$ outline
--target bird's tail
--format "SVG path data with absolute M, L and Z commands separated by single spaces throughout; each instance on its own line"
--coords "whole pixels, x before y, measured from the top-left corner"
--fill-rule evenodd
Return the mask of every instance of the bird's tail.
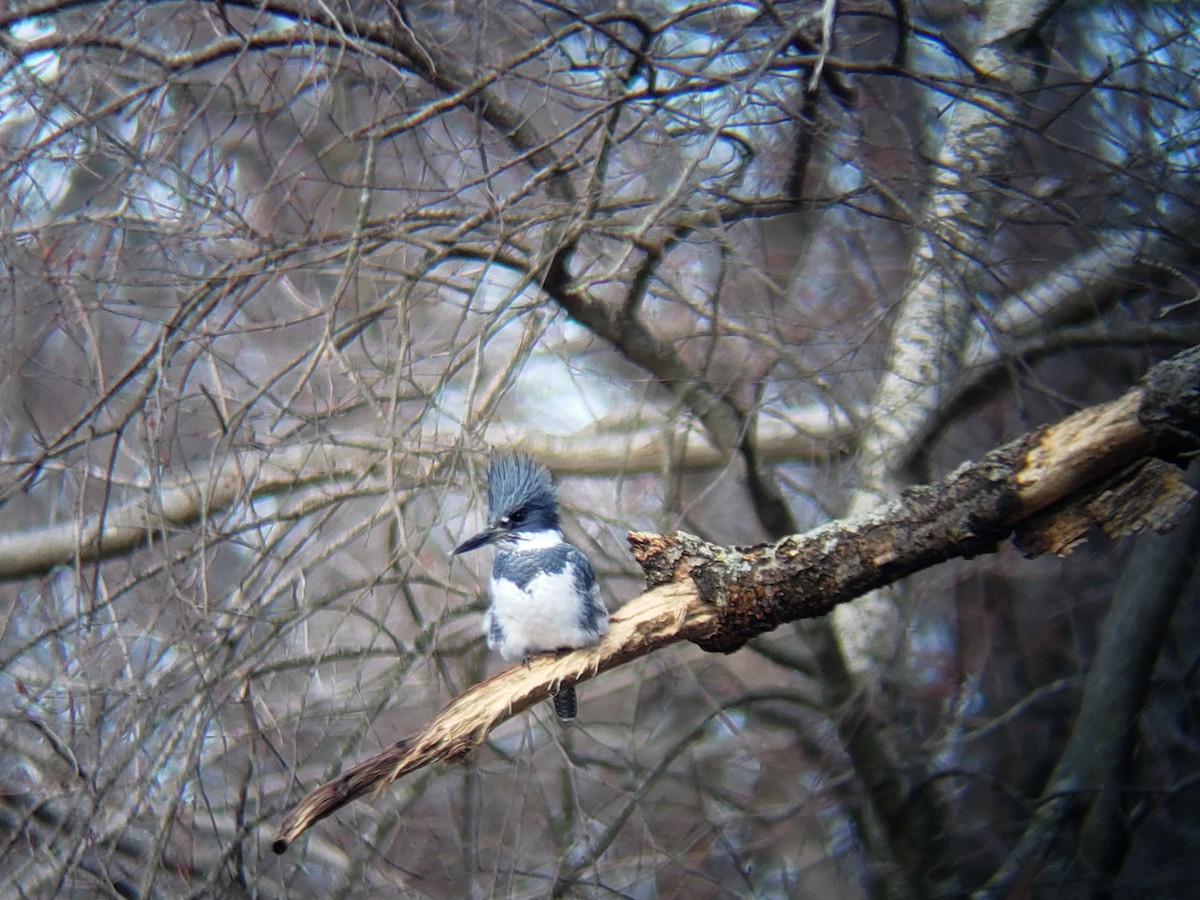
M 563 685 L 553 696 L 553 703 L 556 714 L 562 720 L 567 721 L 575 719 L 577 714 L 577 697 L 574 685 Z

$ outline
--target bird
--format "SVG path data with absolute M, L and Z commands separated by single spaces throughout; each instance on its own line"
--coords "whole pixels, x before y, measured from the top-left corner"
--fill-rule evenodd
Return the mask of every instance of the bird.
M 607 609 L 601 597 L 594 570 L 586 555 L 562 536 L 556 491 L 549 470 L 526 454 L 500 454 L 489 459 L 487 479 L 488 514 L 486 527 L 454 548 L 453 555 L 463 554 L 492 543 L 497 547 L 489 584 L 490 603 L 480 623 L 489 648 L 508 660 L 528 660 L 532 655 L 596 645 L 609 629 Z M 564 721 L 577 717 L 577 699 L 574 685 L 564 685 L 553 695 L 554 712 Z

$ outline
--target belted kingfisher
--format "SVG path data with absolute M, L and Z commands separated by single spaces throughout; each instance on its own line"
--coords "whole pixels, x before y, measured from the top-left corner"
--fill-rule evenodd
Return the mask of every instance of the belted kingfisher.
M 507 660 L 526 659 L 533 654 L 594 645 L 608 630 L 608 616 L 589 560 L 578 548 L 564 541 L 559 522 L 556 493 L 548 469 L 522 453 L 492 457 L 488 469 L 488 527 L 459 544 L 452 553 L 461 554 L 491 543 L 498 544 L 489 585 L 491 603 L 483 616 L 482 627 L 488 646 Z M 574 719 L 577 711 L 575 686 L 566 684 L 554 696 L 554 709 L 562 720 Z

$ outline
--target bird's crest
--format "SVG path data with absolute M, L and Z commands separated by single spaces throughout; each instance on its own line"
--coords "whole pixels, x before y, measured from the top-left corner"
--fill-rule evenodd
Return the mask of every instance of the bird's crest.
M 557 501 L 555 488 L 549 472 L 545 467 L 526 454 L 505 454 L 491 458 L 488 469 L 488 493 L 489 519 L 494 520 L 499 516 L 508 515 L 519 509 L 537 509 L 552 516 L 557 521 Z

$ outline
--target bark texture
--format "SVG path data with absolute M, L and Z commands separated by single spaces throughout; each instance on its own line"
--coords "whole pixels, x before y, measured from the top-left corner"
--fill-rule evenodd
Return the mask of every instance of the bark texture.
M 496 725 L 550 696 L 560 684 L 579 682 L 676 642 L 689 640 L 710 651 L 728 653 L 785 622 L 818 616 L 871 590 L 946 560 L 992 552 L 1007 537 L 1051 533 L 1065 522 L 1075 529 L 1082 518 L 1105 525 L 1112 534 L 1172 527 L 1193 496 L 1177 468 L 1153 457 L 1156 450 L 1174 459 L 1200 450 L 1200 350 L 1195 347 L 1154 368 L 1141 386 L 1110 403 L 1091 408 L 1015 440 L 956 470 L 939 483 L 914 488 L 868 515 L 829 523 L 811 532 L 748 548 L 721 547 L 687 534 L 630 533 L 632 553 L 646 572 L 651 590 L 626 604 L 612 619 L 610 634 L 597 646 L 515 667 L 475 686 L 450 703 L 426 728 L 309 793 L 284 820 L 273 846 L 279 854 L 313 824 L 346 804 L 432 762 L 452 760 L 476 748 Z M 1074 540 L 1035 546 L 1068 552 Z

